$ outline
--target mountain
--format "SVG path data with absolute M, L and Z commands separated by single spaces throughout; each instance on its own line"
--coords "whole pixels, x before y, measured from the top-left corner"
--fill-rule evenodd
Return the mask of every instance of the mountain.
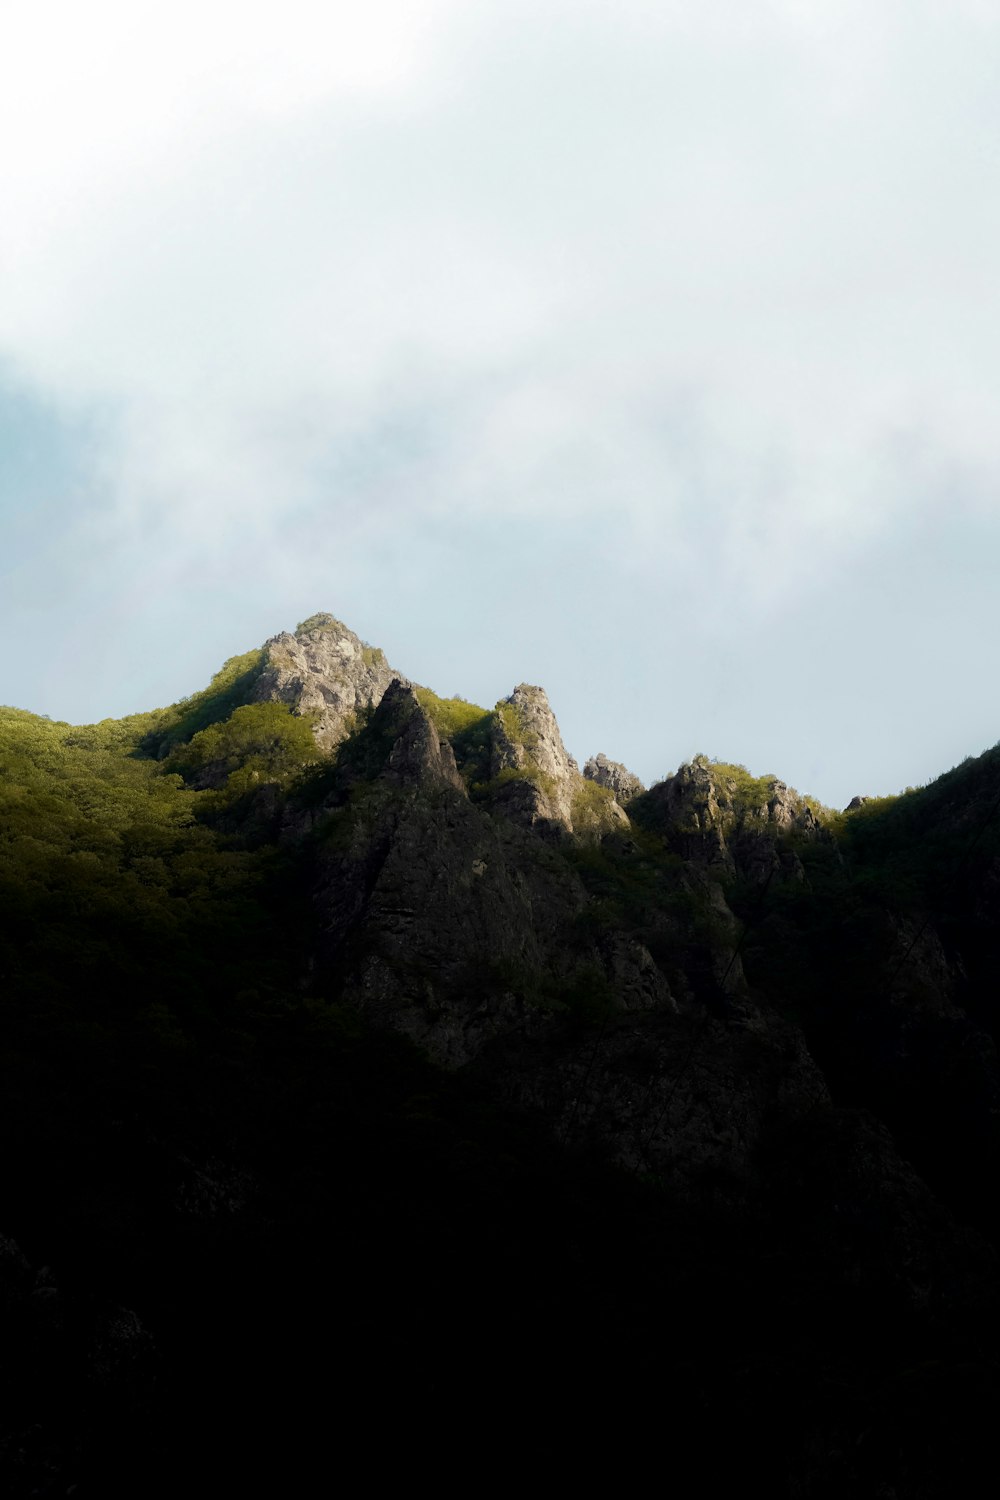
M 700 756 L 651 789 L 602 752 L 577 767 L 541 688 L 522 683 L 490 711 L 414 684 L 334 617 L 321 613 L 225 665 L 205 690 L 165 710 L 81 728 L 0 710 L 0 941 L 3 1182 L 0 1289 L 6 1328 L 0 1461 L 10 1494 L 176 1493 L 179 1485 L 304 1489 L 308 1476 L 376 1462 L 380 1476 L 478 1485 L 478 1470 L 549 1451 L 564 1478 L 655 1461 L 680 1485 L 758 1484 L 777 1496 L 925 1496 L 964 1492 L 986 1456 L 997 1385 L 998 1097 L 996 968 L 1000 914 L 1000 750 L 967 762 L 923 789 L 830 812 L 777 780 Z

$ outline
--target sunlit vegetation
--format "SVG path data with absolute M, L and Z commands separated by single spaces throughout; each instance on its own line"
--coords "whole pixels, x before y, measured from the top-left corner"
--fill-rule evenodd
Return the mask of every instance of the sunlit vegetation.
M 287 704 L 266 702 L 238 707 L 228 718 L 201 731 L 171 755 L 167 763 L 170 770 L 178 770 L 186 779 L 199 778 L 206 784 L 221 785 L 224 781 L 232 790 L 246 791 L 252 784 L 262 781 L 285 783 L 307 766 L 316 763 L 320 757 L 308 718 L 296 716 Z
M 530 784 L 550 796 L 555 790 L 555 779 L 530 762 L 518 767 L 504 767 L 494 776 L 485 781 L 472 783 L 471 792 L 475 799 L 489 800 L 505 788 L 517 784 Z
M 744 764 L 725 762 L 702 753 L 692 757 L 692 763 L 710 771 L 719 790 L 732 803 L 732 810 L 737 817 L 762 813 L 774 796 L 779 779 L 772 772 L 756 777 Z M 831 831 L 840 824 L 841 815 L 812 796 L 799 794 L 792 788 L 786 788 L 787 796 L 809 809 L 815 818 Z
M 932 909 L 935 932 L 945 944 L 961 942 L 966 964 L 977 961 L 977 940 L 971 937 L 970 913 L 977 908 L 978 892 L 1000 856 L 1000 747 L 967 761 L 925 787 L 890 796 L 868 798 L 860 807 L 839 814 L 823 808 L 822 823 L 837 841 L 794 842 L 808 879 L 806 885 L 773 885 L 762 907 L 759 892 L 731 890 L 728 897 L 740 915 L 753 918 L 746 954 L 749 971 L 766 992 L 796 1008 L 803 993 L 837 1008 L 844 964 L 859 966 L 859 955 L 875 937 L 884 945 L 888 910 L 912 920 L 915 932 Z M 880 985 L 885 975 L 875 962 L 865 970 L 870 982 Z
M 613 826 L 615 822 L 612 810 L 615 799 L 611 789 L 591 780 L 582 778 L 573 791 L 571 803 L 571 816 L 574 832 L 580 835 L 597 834 Z
M 163 718 L 152 714 L 82 728 L 53 723 L 10 709 L 0 711 L 0 966 L 5 976 L 9 1012 L 32 1030 L 43 1024 L 53 1044 L 78 1030 L 84 1016 L 128 1016 L 156 1037 L 180 1035 L 185 1025 L 230 1002 L 241 989 L 256 994 L 276 983 L 274 957 L 260 946 L 272 924 L 269 907 L 260 905 L 270 874 L 282 861 L 274 851 L 250 849 L 243 840 L 221 833 L 199 814 L 209 794 L 193 791 L 172 767 L 143 753 L 142 745 Z
M 718 1445 L 718 1390 L 745 1421 L 730 1449 L 741 1475 L 762 1432 L 770 1488 L 784 1484 L 786 1451 L 861 1454 L 872 1483 L 829 1483 L 825 1468 L 810 1493 L 889 1493 L 881 1458 L 932 1411 L 979 1431 L 987 1401 L 964 1408 L 971 1348 L 993 1370 L 996 1336 L 974 1305 L 953 1324 L 945 1290 L 906 1323 L 926 1242 L 941 1284 L 964 1274 L 937 1219 L 922 1231 L 902 1172 L 877 1187 L 890 1136 L 847 1156 L 834 1135 L 876 1110 L 920 1175 L 973 1225 L 995 1182 L 995 1159 L 982 1152 L 953 1187 L 975 1138 L 973 1027 L 944 1010 L 938 1031 L 892 1030 L 922 980 L 899 973 L 898 955 L 930 911 L 943 950 L 960 954 L 965 1014 L 994 1024 L 1000 842 L 1000 748 L 927 786 L 840 816 L 837 838 L 795 842 L 806 878 L 726 885 L 732 924 L 713 875 L 670 849 L 650 792 L 629 802 L 630 829 L 552 845 L 497 823 L 487 830 L 534 922 L 564 924 L 561 963 L 475 952 L 459 978 L 479 1008 L 521 1003 L 551 1030 L 525 1033 L 517 1100 L 571 1039 L 561 1131 L 491 1094 L 490 1068 L 510 1044 L 501 1034 L 482 1067 L 446 1075 L 402 1037 L 380 1032 L 341 987 L 368 938 L 341 910 L 345 953 L 323 954 L 334 891 L 324 872 L 345 863 L 347 900 L 378 875 L 399 809 L 425 794 L 381 776 L 413 700 L 360 711 L 336 757 L 321 757 L 308 722 L 281 703 L 253 703 L 261 652 L 230 660 L 205 691 L 165 710 L 79 727 L 0 709 L 0 1126 L 7 1145 L 3 1232 L 21 1240 L 33 1266 L 55 1266 L 59 1297 L 32 1271 L 12 1319 L 15 1355 L 29 1308 L 41 1331 L 5 1388 L 14 1403 L 54 1369 L 59 1398 L 25 1406 L 26 1449 L 55 1417 L 57 1437 L 19 1493 L 63 1492 L 83 1473 L 88 1493 L 138 1493 L 166 1458 L 172 1494 L 202 1469 L 207 1439 L 223 1490 L 259 1482 L 259 1432 L 288 1491 L 288 1453 L 314 1432 L 317 1462 L 329 1465 L 329 1410 L 366 1411 L 389 1362 L 420 1376 L 402 1383 L 422 1433 L 453 1409 L 471 1427 L 509 1397 L 506 1350 L 541 1351 L 529 1395 L 549 1421 L 553 1390 L 603 1421 L 609 1399 L 593 1369 L 636 1368 L 652 1395 L 637 1411 L 632 1380 L 610 1426 L 630 1431 L 668 1408 L 699 1428 L 698 1463 Z M 793 1093 L 794 1131 L 774 1109 L 733 1188 L 695 1161 L 675 1194 L 666 1179 L 615 1174 L 585 1136 L 588 1108 L 614 1121 L 658 1090 L 685 1107 L 676 1160 L 684 1168 L 684 1138 L 718 1038 L 742 1035 L 740 1058 L 771 1092 L 787 1063 L 766 1043 L 776 1012 L 799 1023 L 837 1105 Z M 489 777 L 496 730 L 527 745 L 522 716 L 508 703 L 493 712 L 421 689 L 417 695 L 485 809 L 522 783 L 553 789 L 531 760 Z M 108 1381 L 76 1333 L 105 1306 L 136 1309 L 157 1356 L 143 1387 L 139 1360 Z M 615 962 L 645 948 L 678 1002 L 641 1018 L 622 1014 Z M 703 758 L 735 807 L 761 809 L 772 779 Z M 574 822 L 600 831 L 612 792 L 585 781 L 573 797 Z M 741 1079 L 726 1065 L 712 1135 L 742 1130 L 728 1106 Z M 753 989 L 735 1006 L 719 974 L 737 953 Z M 102 1487 L 93 1452 L 112 1453 L 128 1483 Z M 832 1408 L 830 1426 L 797 1430 L 786 1414 Z M 335 1379 L 317 1384 L 312 1347 L 332 1351 Z M 556 866 L 562 878 L 551 909 L 535 871 Z M 607 1057 L 626 1059 L 617 1094 L 601 1081 Z M 418 827 L 433 820 L 449 789 L 427 792 Z M 963 1227 L 959 1256 L 986 1265 Z M 771 828 L 762 836 L 790 855 L 789 836 Z M 474 899 L 490 899 L 494 855 Z M 951 1488 L 974 1491 L 973 1465 Z M 225 1398 L 241 1420 L 219 1426 Z
M 1000 745 L 975 758 L 969 758 L 923 788 L 909 788 L 895 796 L 872 797 L 842 817 L 837 830 L 851 869 L 863 874 L 868 886 L 916 909 L 929 901 L 947 911 L 966 902 L 969 879 L 977 879 L 1000 851 Z
M 481 716 L 470 720 L 467 726 L 454 740 L 457 758 L 461 750 L 459 762 L 472 796 L 478 800 L 488 800 L 513 783 L 530 783 L 549 795 L 556 789 L 554 780 L 534 763 L 530 753 L 538 743 L 538 735 L 526 726 L 523 713 L 519 706 L 505 700 L 498 703 L 491 713 L 476 711 Z M 491 748 L 495 739 L 528 752 L 521 766 L 503 766 L 498 773 L 491 775 Z
M 517 706 L 506 702 L 497 703 L 495 711 L 497 718 L 509 740 L 513 743 L 521 743 L 524 730 L 522 716 Z
M 211 724 L 226 718 L 238 707 L 250 702 L 254 686 L 264 667 L 264 650 L 260 648 L 228 659 L 206 688 L 153 715 L 146 716 L 152 721 L 142 747 L 145 751 L 163 757 L 173 746 L 183 743 Z M 131 724 L 134 720 L 122 720 L 122 724 Z
M 488 711 L 461 698 L 441 698 L 427 688 L 416 688 L 415 692 L 419 703 L 433 723 L 440 736 L 452 740 L 489 719 Z
M 505 701 L 497 704 L 494 711 L 508 740 L 513 744 L 518 744 L 530 751 L 538 744 L 538 735 L 527 727 L 523 713 L 518 705 Z
M 416 697 L 441 736 L 451 743 L 459 770 L 468 784 L 484 782 L 489 777 L 492 713 L 460 697 L 442 698 L 426 688 L 416 688 Z
M 774 783 L 776 778 L 772 775 L 753 776 L 745 765 L 712 760 L 709 764 L 713 777 L 731 800 L 737 813 L 762 811 L 774 795 Z
M 901 797 L 910 793 L 914 789 L 907 789 L 906 793 L 889 794 L 881 796 L 868 796 L 857 808 L 845 809 L 845 816 L 862 821 L 871 818 L 879 818 L 897 803 Z
M 817 820 L 833 832 L 838 824 L 842 816 L 840 812 L 824 804 L 814 796 L 806 794 L 801 797 L 802 802 L 807 806 Z
M 345 624 L 330 614 L 323 611 L 310 616 L 298 623 L 294 633 L 297 637 L 319 631 L 328 631 L 346 635 L 350 633 Z

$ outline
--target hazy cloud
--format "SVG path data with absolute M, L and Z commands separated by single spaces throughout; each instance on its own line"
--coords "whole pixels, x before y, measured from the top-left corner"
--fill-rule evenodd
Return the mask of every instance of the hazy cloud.
M 501 610 L 512 567 L 536 596 L 534 549 L 545 549 L 557 651 L 587 627 L 560 558 L 599 558 L 602 603 L 655 652 L 687 620 L 719 651 L 735 632 L 759 653 L 772 630 L 811 633 L 802 612 L 857 585 L 870 559 L 925 545 L 928 515 L 968 536 L 992 534 L 1000 466 L 994 413 L 1000 308 L 993 286 L 1000 243 L 996 69 L 1000 26 L 987 5 L 775 0 L 766 5 L 503 3 L 247 4 L 36 1 L 0 11 L 0 128 L 4 222 L 0 254 L 0 355 L 17 386 L 100 436 L 80 451 L 76 503 L 65 525 L 112 568 L 141 575 L 146 610 L 161 590 L 216 589 L 228 566 L 249 570 L 259 592 L 330 607 L 385 584 L 386 557 L 421 558 L 439 588 L 461 568 L 479 569 L 478 607 Z M 863 601 L 869 638 L 885 627 L 877 591 Z M 138 607 L 129 591 L 116 594 L 118 617 Z M 904 582 L 903 612 L 925 607 Z

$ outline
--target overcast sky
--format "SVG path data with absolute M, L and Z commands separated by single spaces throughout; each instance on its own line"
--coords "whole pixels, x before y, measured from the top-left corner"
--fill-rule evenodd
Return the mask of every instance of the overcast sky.
M 690 0 L 282 0 L 0 0 L 0 556 L 1 700 L 77 722 L 153 707 L 201 687 L 222 661 L 322 608 L 337 614 L 417 681 L 490 705 L 522 679 L 545 686 L 575 756 L 604 751 L 652 781 L 698 751 L 747 763 L 834 804 L 919 783 L 1000 739 L 995 663 L 1000 632 L 1000 9 L 985 0 Z

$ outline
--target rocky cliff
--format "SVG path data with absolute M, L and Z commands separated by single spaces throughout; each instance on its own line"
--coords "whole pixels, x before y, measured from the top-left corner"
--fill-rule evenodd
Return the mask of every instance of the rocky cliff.
M 382 650 L 367 645 L 334 616 L 320 612 L 298 626 L 294 634 L 283 632 L 266 641 L 263 651 L 263 667 L 253 689 L 254 702 L 274 701 L 289 704 L 297 714 L 310 717 L 319 746 L 330 751 L 348 736 L 363 711 L 379 702 L 392 680 L 406 681 L 390 667 Z
M 601 752 L 584 763 L 583 773 L 586 778 L 610 790 L 620 805 L 624 807 L 633 797 L 643 792 L 645 788 L 641 780 L 620 763 L 609 759 Z
M 756 1006 L 748 994 L 737 951 L 739 927 L 719 887 L 694 870 L 663 879 L 658 910 L 647 913 L 659 964 L 632 923 L 608 927 L 583 870 L 552 841 L 552 828 L 572 839 L 572 793 L 580 781 L 541 689 L 519 687 L 496 712 L 492 745 L 493 777 L 515 773 L 497 792 L 474 802 L 455 769 L 455 759 L 410 688 L 392 684 L 319 810 L 322 837 L 316 902 L 323 936 L 319 959 L 329 974 L 345 973 L 347 998 L 368 1019 L 403 1033 L 446 1067 L 476 1066 L 499 1097 L 543 1110 L 559 1137 L 601 1142 L 622 1165 L 679 1177 L 703 1172 L 710 1163 L 738 1178 L 764 1127 L 814 1108 L 826 1088 L 796 1027 Z M 615 879 L 655 868 L 621 832 L 630 827 L 626 814 L 614 806 L 601 856 Z M 678 1059 L 694 1044 L 702 1055 L 696 1075 L 678 1068 Z M 364 780 L 356 779 L 355 758 L 365 766 Z
M 3 719 L 0 969 L 6 988 L 0 1068 L 0 1138 L 9 1142 L 0 1300 L 11 1318 L 0 1465 L 14 1493 L 135 1490 L 175 1492 L 195 1453 L 214 1452 L 213 1487 L 254 1480 L 263 1442 L 274 1490 L 302 1488 L 301 1445 L 326 1452 L 330 1410 L 347 1413 L 345 1444 L 369 1452 L 383 1413 L 421 1438 L 445 1411 L 468 1432 L 516 1400 L 562 1426 L 663 1433 L 714 1487 L 750 1482 L 791 1500 L 817 1495 L 925 1497 L 967 1489 L 996 1380 L 1000 1069 L 996 1056 L 1000 760 L 988 755 L 915 794 L 829 814 L 776 779 L 699 756 L 650 789 L 604 753 L 577 767 L 542 688 L 521 684 L 490 711 L 416 687 L 331 615 L 316 616 L 229 664 L 206 692 L 142 721 L 79 730 L 15 715 Z M 220 1418 L 219 1391 L 233 1391 L 233 1415 Z
M 592 1140 L 632 1170 L 652 1170 L 675 1183 L 713 1171 L 739 1183 L 764 1135 L 830 1105 L 829 1088 L 802 1027 L 747 984 L 742 951 L 749 928 L 728 903 L 728 889 L 809 887 L 802 855 L 813 848 L 837 870 L 842 862 L 836 838 L 805 800 L 779 780 L 698 758 L 647 792 L 625 767 L 602 756 L 589 760 L 584 777 L 566 751 L 544 690 L 521 684 L 489 717 L 489 781 L 472 788 L 458 773 L 454 753 L 402 680 L 392 684 L 342 764 L 318 817 L 325 830 L 316 898 L 324 934 L 317 961 L 328 974 L 347 974 L 345 995 L 370 1021 L 403 1033 L 445 1066 L 477 1069 L 497 1097 L 542 1111 L 560 1139 Z M 607 894 L 646 883 L 650 887 L 608 921 Z M 599 1036 L 580 1028 L 581 1016 L 599 1026 Z M 950 992 L 940 971 L 934 994 Z

